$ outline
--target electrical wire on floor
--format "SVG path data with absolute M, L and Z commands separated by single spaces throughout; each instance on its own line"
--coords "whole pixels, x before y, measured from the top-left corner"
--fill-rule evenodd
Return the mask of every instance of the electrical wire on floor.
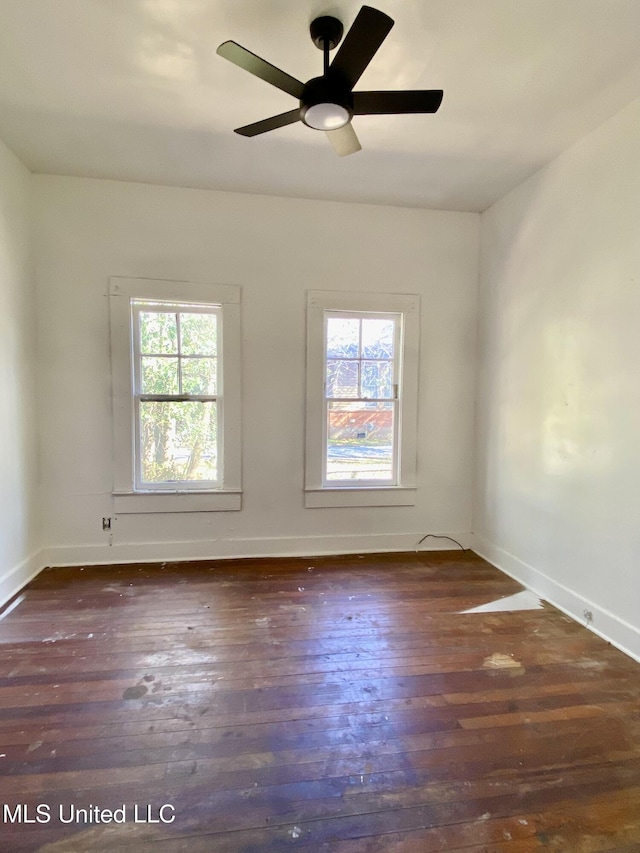
M 419 540 L 416 546 L 416 553 L 418 553 L 419 546 L 428 538 L 445 539 L 455 543 L 463 552 L 467 550 L 462 544 L 452 537 L 444 535 L 427 534 Z

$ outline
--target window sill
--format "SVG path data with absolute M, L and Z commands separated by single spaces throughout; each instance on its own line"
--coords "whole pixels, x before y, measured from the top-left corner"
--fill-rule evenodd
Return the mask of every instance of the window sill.
M 242 491 L 224 491 L 206 492 L 121 492 L 113 494 L 115 513 L 122 514 L 172 513 L 193 512 L 236 511 L 242 509 Z
M 416 502 L 416 489 L 399 487 L 364 487 L 358 488 L 345 487 L 332 489 L 310 489 L 305 492 L 305 508 L 342 507 L 393 506 L 413 506 Z

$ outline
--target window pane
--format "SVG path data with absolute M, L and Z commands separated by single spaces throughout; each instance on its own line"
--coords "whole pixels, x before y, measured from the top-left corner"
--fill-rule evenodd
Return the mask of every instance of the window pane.
M 362 358 L 382 359 L 386 358 L 391 359 L 394 355 L 394 331 L 395 323 L 393 319 L 363 319 L 362 324 Z
M 217 403 L 211 402 L 140 402 L 141 467 L 142 483 L 157 483 L 177 481 L 209 481 L 217 479 Z
M 150 357 L 146 356 L 142 358 L 141 385 L 141 392 L 145 394 L 175 394 L 179 393 L 178 376 L 178 359 L 171 357 Z
M 326 383 L 327 387 L 326 394 L 327 397 L 359 397 L 358 374 L 359 361 L 328 360 L 327 364 Z
M 391 481 L 393 477 L 394 435 L 394 403 L 328 403 L 326 481 L 362 480 L 382 480 Z
M 329 317 L 327 320 L 327 357 L 340 358 L 357 358 L 359 353 L 360 318 L 351 318 Z
M 201 313 L 180 313 L 181 343 L 181 353 L 187 355 L 217 355 L 217 318 L 215 314 Z
M 139 316 L 140 328 L 140 348 L 142 353 L 177 353 L 177 335 L 176 314 L 172 312 L 157 312 L 140 312 Z
M 361 396 L 369 398 L 391 398 L 393 395 L 393 383 L 392 362 L 384 361 L 362 361 L 362 379 Z
M 182 386 L 184 394 L 203 395 L 212 395 L 217 393 L 216 388 L 216 374 L 217 360 L 214 358 L 186 358 L 181 361 L 182 369 Z

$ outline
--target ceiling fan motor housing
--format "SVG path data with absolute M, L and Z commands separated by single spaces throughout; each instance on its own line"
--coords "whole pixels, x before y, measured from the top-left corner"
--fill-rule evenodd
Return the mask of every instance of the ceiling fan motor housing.
M 305 124 L 313 128 L 324 130 L 336 129 L 348 123 L 353 115 L 353 103 L 351 93 L 338 76 L 330 73 L 324 76 L 313 78 L 306 83 L 300 102 L 300 117 Z

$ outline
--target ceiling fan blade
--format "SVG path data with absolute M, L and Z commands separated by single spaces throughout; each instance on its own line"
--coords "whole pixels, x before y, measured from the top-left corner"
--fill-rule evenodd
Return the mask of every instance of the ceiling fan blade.
M 378 114 L 429 113 L 435 113 L 439 108 L 443 98 L 443 90 L 407 90 L 403 91 L 369 91 L 353 93 L 353 115 Z
M 236 65 L 298 99 L 301 98 L 304 86 L 302 82 L 264 60 L 233 41 L 226 41 L 217 48 L 218 54 Z
M 394 24 L 393 20 L 385 14 L 369 6 L 362 6 L 331 64 L 331 69 L 339 73 L 348 82 L 351 89 L 357 82 Z
M 351 122 L 336 130 L 326 131 L 326 135 L 338 155 L 342 157 L 356 152 L 361 150 L 361 146 Z
M 296 109 L 270 117 L 266 119 L 235 129 L 234 132 L 246 137 L 252 137 L 296 122 L 300 120 L 300 111 L 297 107 Z

